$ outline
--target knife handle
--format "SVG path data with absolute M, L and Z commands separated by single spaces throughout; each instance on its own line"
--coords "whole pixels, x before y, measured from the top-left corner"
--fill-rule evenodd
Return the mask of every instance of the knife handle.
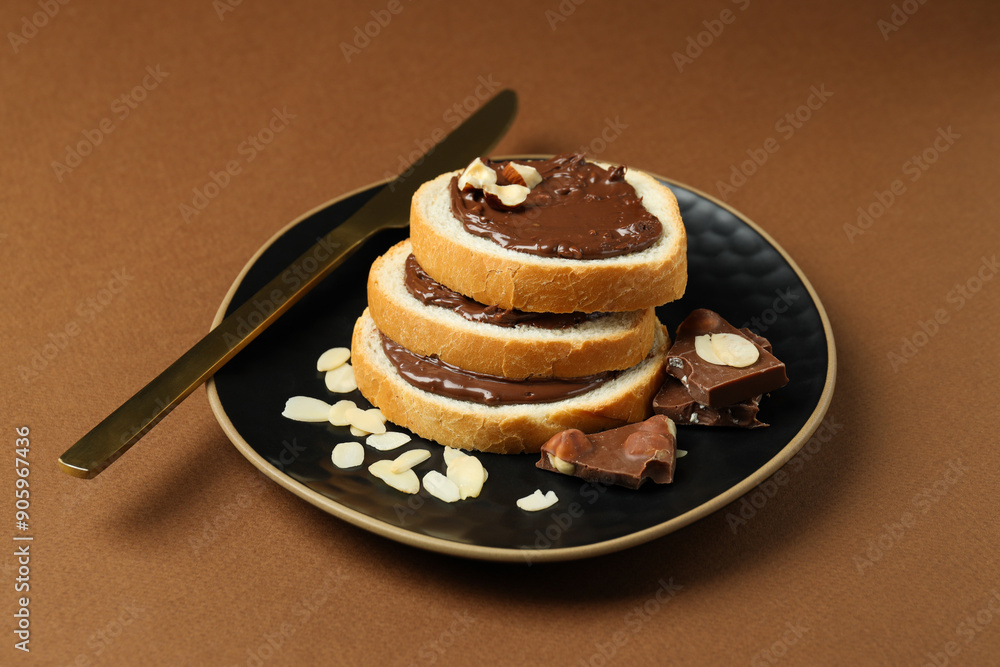
M 85 435 L 59 458 L 60 468 L 71 476 L 88 479 L 93 478 L 117 459 L 182 401 L 304 295 L 344 261 L 378 230 L 352 218 L 330 232 L 221 322 L 177 360 Z

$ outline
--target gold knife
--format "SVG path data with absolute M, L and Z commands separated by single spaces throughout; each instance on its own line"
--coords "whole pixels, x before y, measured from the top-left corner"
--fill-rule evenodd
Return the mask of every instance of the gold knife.
M 517 112 L 517 96 L 512 90 L 503 90 L 386 186 L 351 217 L 330 232 L 219 324 L 174 363 L 96 426 L 60 457 L 59 464 L 63 471 L 72 476 L 89 479 L 94 477 L 117 459 L 183 400 L 377 232 L 407 226 L 411 197 L 421 184 L 443 173 L 463 166 L 476 157 L 487 155 L 509 128 Z M 267 310 L 260 307 L 261 303 L 269 304 Z

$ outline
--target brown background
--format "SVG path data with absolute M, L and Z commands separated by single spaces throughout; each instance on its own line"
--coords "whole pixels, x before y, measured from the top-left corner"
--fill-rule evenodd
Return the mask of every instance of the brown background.
M 996 185 L 1000 147 L 999 6 L 994 2 L 905 2 L 914 15 L 884 38 L 878 24 L 893 15 L 892 2 L 561 2 L 513 3 L 409 3 L 348 62 L 340 46 L 388 3 L 242 2 L 221 15 L 211 0 L 162 3 L 70 2 L 36 31 L 24 27 L 41 5 L 20 0 L 3 3 L 0 265 L 4 288 L 0 542 L 14 536 L 14 427 L 31 428 L 31 654 L 13 650 L 16 563 L 6 547 L 0 550 L 0 663 L 77 664 L 390 664 L 925 664 L 996 664 L 1000 654 L 997 560 L 998 280 L 988 280 L 960 306 L 954 292 L 1000 250 Z M 519 91 L 522 111 L 497 153 L 560 152 L 590 144 L 611 122 L 623 127 L 599 156 L 666 175 L 718 196 L 733 167 L 773 136 L 781 148 L 727 200 L 773 235 L 808 274 L 828 310 L 838 344 L 839 376 L 830 414 L 837 431 L 810 459 L 786 467 L 787 479 L 745 525 L 729 528 L 740 503 L 643 547 L 589 561 L 528 567 L 464 561 L 397 545 L 336 520 L 268 481 L 229 444 L 200 390 L 108 472 L 90 483 L 70 478 L 56 469 L 57 455 L 204 334 L 234 277 L 256 249 L 289 220 L 332 197 L 383 178 L 437 128 L 449 129 L 447 111 L 475 92 L 480 76 Z M 179 207 L 232 159 L 242 170 L 199 215 L 186 223 Z M 267 124 L 275 107 L 295 117 L 251 163 L 238 147 Z M 906 190 L 861 234 L 850 239 L 844 228 L 898 179 Z M 735 19 L 680 71 L 673 59 L 728 7 Z M 790 138 L 775 124 L 808 100 L 813 85 L 833 94 Z M 52 167 L 107 118 L 114 130 L 67 174 Z M 142 83 L 148 65 L 168 74 L 123 119 L 114 100 Z M 959 135 L 915 181 L 906 161 L 932 147 L 939 129 Z M 668 603 L 635 613 L 670 581 L 682 587 Z M 889 356 L 915 337 L 923 346 L 895 370 Z M 930 338 L 918 334 L 936 312 L 945 321 Z M 215 537 L 198 545 L 207 520 L 219 528 Z

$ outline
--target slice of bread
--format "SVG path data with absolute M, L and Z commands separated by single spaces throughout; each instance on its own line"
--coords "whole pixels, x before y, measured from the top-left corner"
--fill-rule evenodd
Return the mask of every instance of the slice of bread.
M 352 363 L 360 392 L 391 421 L 423 437 L 448 446 L 498 453 L 538 452 L 541 445 L 553 435 L 568 428 L 577 428 L 586 432 L 599 431 L 646 419 L 651 414 L 651 400 L 663 382 L 667 339 L 663 325 L 656 326 L 655 342 L 646 358 L 614 379 L 584 394 L 556 402 L 491 406 L 439 396 L 416 388 L 401 377 L 384 353 L 380 335 L 367 308 L 355 325 L 352 343 Z
M 445 362 L 472 371 L 514 379 L 533 377 L 580 377 L 605 371 L 626 369 L 642 361 L 652 346 L 658 322 L 653 309 L 608 314 L 564 329 L 547 329 L 526 324 L 507 327 L 468 320 L 449 308 L 424 304 L 409 292 L 404 282 L 406 258 L 411 254 L 411 243 L 407 240 L 396 245 L 375 261 L 368 276 L 368 308 L 378 329 L 391 339 L 412 351 L 425 356 L 436 355 Z
M 644 250 L 610 258 L 580 260 L 537 256 L 504 248 L 488 239 L 468 233 L 452 211 L 450 182 L 460 171 L 444 174 L 421 186 L 413 197 L 410 218 L 413 252 L 426 272 L 439 282 L 481 303 L 534 312 L 623 312 L 654 307 L 681 298 L 687 281 L 686 235 L 675 196 L 668 188 L 646 174 L 628 168 L 624 177 L 642 199 L 643 206 L 660 220 L 663 230 L 660 240 Z

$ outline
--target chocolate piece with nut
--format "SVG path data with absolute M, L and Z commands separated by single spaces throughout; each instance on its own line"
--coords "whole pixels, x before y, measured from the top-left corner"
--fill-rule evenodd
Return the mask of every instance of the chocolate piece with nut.
M 692 312 L 678 327 L 674 343 L 668 353 L 667 372 L 681 382 L 697 403 L 718 408 L 746 401 L 784 386 L 788 381 L 784 364 L 758 341 L 759 337 L 735 328 L 717 313 L 706 309 L 699 309 Z
M 728 406 L 715 408 L 695 401 L 679 380 L 668 375 L 665 382 L 653 401 L 653 409 L 656 414 L 663 415 L 680 425 L 693 425 L 750 428 L 769 426 L 757 418 L 761 396 L 756 396 L 750 399 Z
M 670 483 L 673 479 L 676 449 L 676 427 L 668 417 L 655 415 L 645 421 L 589 435 L 577 429 L 563 431 L 550 438 L 541 448 L 541 456 L 536 466 L 542 469 L 578 477 L 585 480 L 637 489 L 648 479 L 658 484 Z

